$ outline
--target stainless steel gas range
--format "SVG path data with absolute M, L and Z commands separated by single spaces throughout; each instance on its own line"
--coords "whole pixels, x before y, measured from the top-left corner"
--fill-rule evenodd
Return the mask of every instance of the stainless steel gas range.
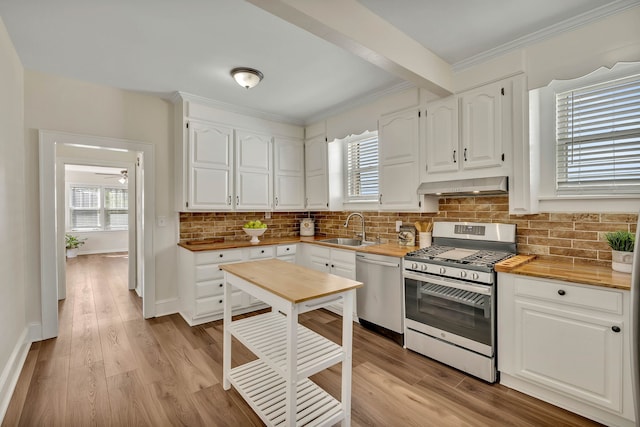
M 495 264 L 516 254 L 516 228 L 513 224 L 436 222 L 433 229 L 433 245 L 407 254 L 403 261 L 403 272 L 405 291 L 405 347 L 420 353 L 490 382 L 495 382 L 497 378 L 496 353 L 496 281 Z

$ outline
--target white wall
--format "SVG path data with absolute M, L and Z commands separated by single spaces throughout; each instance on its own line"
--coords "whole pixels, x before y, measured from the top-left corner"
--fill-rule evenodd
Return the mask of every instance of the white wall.
M 27 285 L 25 271 L 35 269 L 39 260 L 27 256 L 25 244 L 27 239 L 25 217 L 24 155 L 23 78 L 23 68 L 0 17 L 0 237 L 0 317 L 0 421 L 3 417 L 12 391 L 12 384 L 21 366 L 22 353 L 27 347 L 27 323 L 25 313 L 25 289 Z
M 29 320 L 39 322 L 41 318 L 40 307 L 40 273 L 38 259 L 39 242 L 38 217 L 39 213 L 38 184 L 38 130 L 42 129 L 116 138 L 151 143 L 155 146 L 156 192 L 156 215 L 167 217 L 167 227 L 154 227 L 154 252 L 156 259 L 156 301 L 177 297 L 177 289 L 175 284 L 177 228 L 177 216 L 173 212 L 173 162 L 171 154 L 173 150 L 173 112 L 171 103 L 158 97 L 88 83 L 25 70 L 25 96 L 24 101 L 26 134 L 25 138 L 26 164 L 26 174 L 28 238 L 28 251 L 36 261 L 36 267 L 29 271 L 27 297 L 30 302 L 27 314 Z

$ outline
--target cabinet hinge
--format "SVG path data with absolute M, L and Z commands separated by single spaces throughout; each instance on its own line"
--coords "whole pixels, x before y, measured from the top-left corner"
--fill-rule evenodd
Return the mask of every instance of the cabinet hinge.
M 505 93 L 504 88 L 501 88 L 501 95 L 503 95 L 504 97 Z
M 505 155 L 506 154 L 502 153 L 501 158 L 501 159 L 504 163 L 505 159 Z

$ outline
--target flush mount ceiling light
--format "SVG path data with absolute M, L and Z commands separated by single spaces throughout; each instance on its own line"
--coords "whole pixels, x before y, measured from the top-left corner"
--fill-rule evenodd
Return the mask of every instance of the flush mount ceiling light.
M 255 87 L 264 77 L 263 73 L 258 70 L 251 68 L 243 67 L 239 67 L 231 70 L 230 74 L 235 80 L 239 85 L 248 89 Z

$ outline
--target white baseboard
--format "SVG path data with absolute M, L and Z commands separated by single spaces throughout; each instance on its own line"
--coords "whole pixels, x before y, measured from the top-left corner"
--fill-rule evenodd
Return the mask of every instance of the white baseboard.
M 18 380 L 20 374 L 25 362 L 31 343 L 29 339 L 30 327 L 26 327 L 20 336 L 0 376 L 0 423 L 2 423 Z
M 42 325 L 41 323 L 30 323 L 28 326 L 28 339 L 30 343 L 41 341 L 43 340 Z
M 156 317 L 158 317 L 178 313 L 180 306 L 179 302 L 179 298 L 170 298 L 165 300 L 156 301 Z

